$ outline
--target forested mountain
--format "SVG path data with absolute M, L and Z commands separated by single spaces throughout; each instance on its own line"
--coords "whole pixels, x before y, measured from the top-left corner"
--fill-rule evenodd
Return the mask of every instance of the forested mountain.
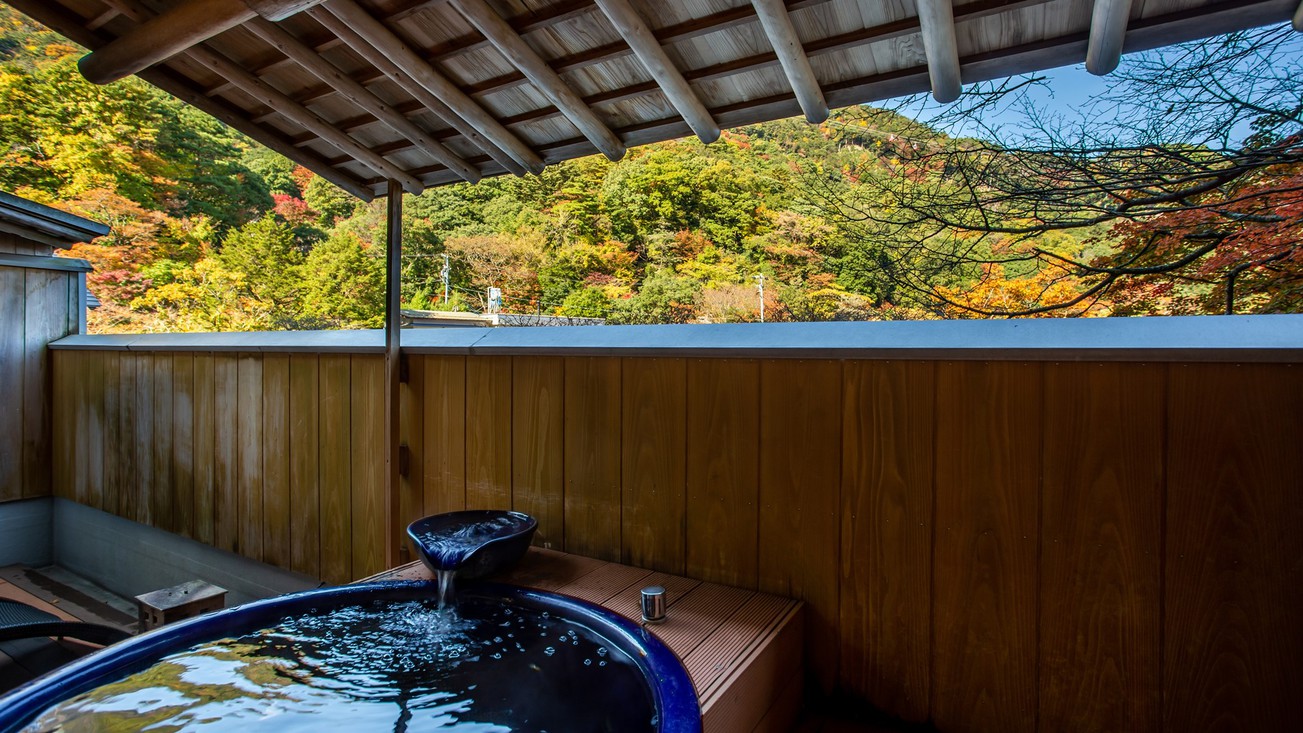
M 1091 291 L 1090 273 L 1019 255 L 1032 250 L 1071 262 L 1107 262 L 1153 245 L 1141 222 L 1123 221 L 1023 233 L 993 229 L 969 236 L 961 224 L 940 233 L 933 221 L 882 217 L 903 211 L 899 189 L 943 193 L 954 186 L 953 171 L 930 152 L 970 145 L 891 112 L 853 107 L 819 126 L 783 121 L 728 131 L 712 146 L 682 140 L 634 149 L 618 164 L 596 156 L 549 167 L 543 174 L 438 188 L 405 200 L 404 305 L 413 308 L 482 310 L 489 286 L 502 288 L 505 311 L 603 317 L 617 324 L 746 321 L 759 319 L 758 276 L 763 276 L 766 320 L 938 318 L 1036 310 L 1043 303 L 1071 303 L 1046 315 L 1217 312 L 1222 303 L 1199 282 L 1137 283 Z M 0 4 L 0 188 L 113 226 L 112 234 L 69 253 L 93 262 L 90 287 L 104 305 L 90 317 L 93 332 L 375 327 L 382 311 L 384 202 L 365 204 L 134 77 L 107 87 L 90 86 L 76 71 L 80 50 Z M 1241 311 L 1297 309 L 1297 293 L 1270 282 L 1243 295 Z M 445 303 L 440 272 L 446 254 L 450 262 L 450 297 Z M 888 246 L 904 237 L 923 245 L 917 250 Z M 966 216 L 989 218 L 993 212 L 972 210 Z M 1172 221 L 1163 230 L 1197 225 Z

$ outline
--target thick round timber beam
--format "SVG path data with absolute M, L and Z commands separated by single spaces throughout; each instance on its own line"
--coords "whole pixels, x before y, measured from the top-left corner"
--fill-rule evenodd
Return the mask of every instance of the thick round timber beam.
M 366 42 L 363 48 L 353 47 L 363 58 L 380 68 L 381 56 L 385 57 L 413 80 L 501 148 L 526 169 L 535 172 L 541 171 L 545 164 L 535 152 L 453 83 L 433 68 L 390 30 L 352 0 L 332 0 L 310 11 L 311 16 L 324 24 L 323 16 L 330 15 L 353 31 Z
M 1300 2 L 1299 6 L 1296 10 L 1292 20 L 1293 27 L 1296 31 L 1303 32 L 1303 2 Z
M 597 4 L 656 82 L 671 103 L 703 143 L 709 144 L 720 137 L 720 128 L 682 74 L 668 56 L 643 19 L 627 0 L 596 0 Z
M 808 122 L 818 124 L 827 119 L 829 111 L 825 98 L 784 3 L 780 0 L 751 0 L 762 27 L 772 46 L 795 94 Z
M 516 31 L 483 0 L 449 0 L 451 4 L 505 56 L 509 62 L 523 73 L 580 131 L 597 149 L 613 161 L 621 160 L 625 152 L 625 146 L 619 139 L 540 56 L 521 37 Z
M 1106 75 L 1117 68 L 1121 57 L 1131 8 L 1132 0 L 1095 0 L 1093 8 L 1086 60 L 1086 67 L 1089 72 L 1096 75 Z
M 962 87 L 959 60 L 951 0 L 916 0 L 921 34 L 927 61 L 933 96 L 938 102 L 949 103 L 958 98 Z
M 322 1 L 318 0 L 185 0 L 81 59 L 78 66 L 86 79 L 97 84 L 105 84 L 122 79 L 174 56 L 191 47 L 260 15 L 271 20 L 281 20 Z
M 371 114 L 419 148 L 434 157 L 466 181 L 474 183 L 482 178 L 479 171 L 419 128 L 406 117 L 316 53 L 283 28 L 262 18 L 256 18 L 246 23 L 246 28 L 283 53 L 293 59 L 323 82 L 333 87 L 345 98 Z

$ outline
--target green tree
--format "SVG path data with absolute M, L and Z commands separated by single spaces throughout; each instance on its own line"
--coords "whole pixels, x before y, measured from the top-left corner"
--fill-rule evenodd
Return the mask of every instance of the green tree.
M 283 328 L 295 326 L 300 317 L 298 305 L 303 286 L 302 277 L 303 254 L 297 247 L 292 229 L 270 215 L 228 233 L 223 243 L 218 259 L 225 269 L 241 277 L 243 295 L 267 312 L 269 327 Z
M 336 234 L 317 244 L 308 255 L 303 267 L 303 289 L 302 316 L 321 325 L 334 328 L 377 328 L 383 325 L 384 293 L 384 260 L 367 250 L 355 235 Z

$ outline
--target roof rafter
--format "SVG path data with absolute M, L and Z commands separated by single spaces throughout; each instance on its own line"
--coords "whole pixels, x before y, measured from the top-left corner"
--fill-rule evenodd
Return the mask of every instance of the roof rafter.
M 625 146 L 619 139 L 540 56 L 484 0 L 448 0 L 477 30 L 486 36 L 511 64 L 517 68 L 605 155 L 612 160 L 619 160 L 625 154 Z
M 916 0 L 921 35 L 927 61 L 933 96 L 938 102 L 947 103 L 954 101 L 960 94 L 962 86 L 953 12 L 952 0 Z
M 720 129 L 699 98 L 669 57 L 636 10 L 625 0 L 596 0 L 597 4 L 632 50 L 643 66 L 651 75 L 665 95 L 703 143 L 709 144 L 720 137 Z
M 814 72 L 786 8 L 780 0 L 752 0 L 756 13 L 808 121 L 817 124 L 827 119 L 829 110 Z

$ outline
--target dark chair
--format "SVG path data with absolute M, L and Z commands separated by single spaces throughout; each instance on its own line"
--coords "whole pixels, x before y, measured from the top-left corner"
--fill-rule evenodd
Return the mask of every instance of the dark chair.
M 7 599 L 0 599 L 0 642 L 27 638 L 44 637 L 71 638 L 102 645 L 107 645 L 129 638 L 131 634 L 116 628 L 92 623 L 66 621 L 52 614 L 23 603 Z

